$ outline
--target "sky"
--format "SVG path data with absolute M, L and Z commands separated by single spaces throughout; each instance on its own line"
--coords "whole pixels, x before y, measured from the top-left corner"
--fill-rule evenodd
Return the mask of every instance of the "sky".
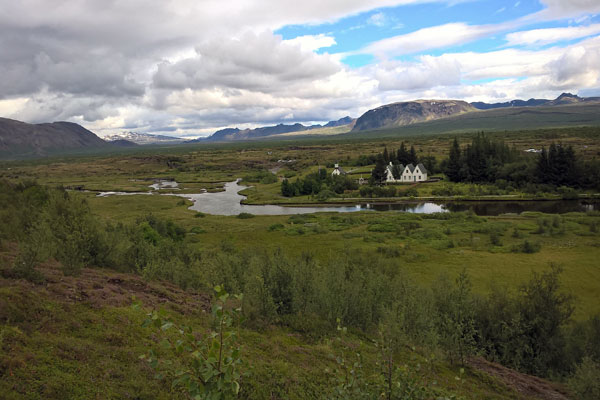
M 80 124 L 101 136 L 127 131 L 186 137 L 206 136 L 225 127 L 247 128 L 284 123 L 321 123 L 348 116 L 355 117 L 382 104 L 417 99 L 459 99 L 468 101 L 503 102 L 515 99 L 554 98 L 565 91 L 583 96 L 600 96 L 600 0 L 227 0 L 0 0 L 0 116 L 33 123 L 67 120 Z

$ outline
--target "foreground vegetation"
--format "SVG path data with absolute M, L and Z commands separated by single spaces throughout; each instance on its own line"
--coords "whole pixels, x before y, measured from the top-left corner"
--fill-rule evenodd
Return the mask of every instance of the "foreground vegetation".
M 479 270 L 462 267 L 452 276 L 437 271 L 428 284 L 421 283 L 417 266 L 431 261 L 426 254 L 436 252 L 445 259 L 471 252 L 471 262 L 480 262 L 487 255 L 530 263 L 539 253 L 552 257 L 552 245 L 577 238 L 577 253 L 583 246 L 596 258 L 599 216 L 579 214 L 558 217 L 540 215 L 485 219 L 469 213 L 417 215 L 308 215 L 287 217 L 280 223 L 270 223 L 263 234 L 282 237 L 281 244 L 300 241 L 305 244 L 284 251 L 260 245 L 264 238 L 238 245 L 246 236 L 244 230 L 256 231 L 258 218 L 232 218 L 227 238 L 208 240 L 209 217 L 188 218 L 196 226 L 189 228 L 159 216 L 139 215 L 129 222 L 114 223 L 95 217 L 82 197 L 32 184 L 2 184 L 2 239 L 6 247 L 18 242 L 18 253 L 8 252 L 3 274 L 9 279 L 22 278 L 39 285 L 49 278 L 38 267 L 48 260 L 57 260 L 64 275 L 79 275 L 87 265 L 140 275 L 149 281 L 166 280 L 194 293 L 210 293 L 212 287 L 221 283 L 230 293 L 245 293 L 240 305 L 246 322 L 236 324 L 243 349 L 245 336 L 262 338 L 293 332 L 301 336 L 300 342 L 314 343 L 317 352 L 337 354 L 338 363 L 325 367 L 330 371 L 329 378 L 316 380 L 317 388 L 303 382 L 296 389 L 286 386 L 278 396 L 286 397 L 294 390 L 314 390 L 303 394 L 310 397 L 376 396 L 386 384 L 411 385 L 426 398 L 464 393 L 460 386 L 432 384 L 450 373 L 465 380 L 460 371 L 474 354 L 527 373 L 560 379 L 576 374 L 582 362 L 596 367 L 600 320 L 593 310 L 597 309 L 595 280 L 589 278 L 598 274 L 594 261 L 565 265 L 566 275 L 558 265 L 542 265 L 540 272 L 520 271 L 525 280 L 515 291 L 501 281 L 491 281 L 489 266 Z M 20 330 L 32 323 L 26 307 L 41 307 L 35 297 L 24 298 L 8 284 L 4 297 L 7 313 L 3 318 L 3 348 L 7 374 L 25 373 L 27 362 L 13 366 L 9 361 L 21 342 Z M 253 371 L 242 383 L 241 395 L 250 398 L 265 398 L 264 387 L 270 383 L 265 370 Z M 337 254 L 302 251 L 306 244 L 320 242 L 331 233 L 349 239 Z M 203 331 L 211 325 L 205 315 L 196 320 L 174 314 L 170 317 Z M 143 334 L 136 324 L 142 316 L 119 308 L 114 317 L 124 312 L 135 335 Z M 337 344 L 327 342 L 339 327 L 347 327 L 353 335 Z M 575 286 L 584 304 L 572 322 L 576 302 L 565 286 Z M 366 343 L 357 360 L 343 346 L 354 346 L 359 337 Z M 355 380 L 347 382 L 348 360 L 339 362 L 341 356 L 351 357 Z M 167 377 L 179 363 L 176 358 L 166 367 Z M 256 355 L 251 350 L 239 357 L 253 360 Z M 379 372 L 385 360 L 392 375 Z M 377 347 L 385 346 L 388 356 L 382 356 Z M 578 374 L 572 380 L 584 379 L 583 386 L 590 382 Z M 144 343 L 153 348 L 151 334 Z M 505 277 L 514 281 L 513 269 Z M 473 287 L 473 279 L 479 280 L 478 290 Z M 352 248 L 346 247 L 353 242 L 363 244 Z M 231 235 L 238 224 L 239 236 Z M 52 363 L 44 365 L 54 374 Z M 420 364 L 431 365 L 423 372 Z M 484 385 L 476 390 L 492 390 Z M 308 375 L 318 373 L 309 367 Z
M 516 185 L 511 182 L 440 182 L 379 188 L 384 194 L 356 187 L 356 179 L 369 176 L 378 156 L 388 148 L 404 148 L 399 154 L 437 165 L 450 153 L 449 137 L 431 137 L 408 141 L 413 151 L 394 141 L 335 142 L 213 145 L 191 150 L 172 148 L 115 156 L 4 164 L 0 172 L 0 392 L 7 398 L 160 398 L 203 396 L 253 398 L 424 398 L 598 398 L 600 353 L 599 250 L 600 213 L 594 211 L 556 215 L 529 213 L 481 217 L 471 212 L 414 215 L 390 212 L 325 213 L 285 216 L 216 216 L 190 211 L 191 202 L 176 196 L 143 195 L 97 197 L 95 191 L 147 192 L 157 179 L 176 179 L 181 193 L 220 190 L 223 182 L 242 177 L 250 203 L 313 203 L 382 196 L 450 198 L 565 198 L 558 185 Z M 558 130 L 541 137 L 505 134 L 505 142 L 520 152 L 534 140 L 549 146 L 555 140 L 571 146 L 586 163 L 597 157 L 597 133 Z M 331 178 L 331 165 L 338 162 L 347 167 L 347 178 Z M 282 194 L 283 179 L 294 185 L 294 197 Z M 597 188 L 576 191 L 575 196 L 594 197 Z M 473 135 L 458 138 L 463 144 L 473 141 Z M 524 374 L 549 378 L 554 384 Z M 525 161 L 535 167 L 535 157 Z

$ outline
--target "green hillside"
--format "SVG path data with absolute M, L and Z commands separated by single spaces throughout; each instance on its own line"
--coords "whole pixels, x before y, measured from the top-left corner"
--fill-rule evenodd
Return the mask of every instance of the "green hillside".
M 600 103 L 583 103 L 579 104 L 541 107 L 502 108 L 483 111 L 476 111 L 436 120 L 409 125 L 397 128 L 347 133 L 342 137 L 353 138 L 381 137 L 431 135 L 450 133 L 482 131 L 505 131 L 525 130 L 555 127 L 600 126 Z

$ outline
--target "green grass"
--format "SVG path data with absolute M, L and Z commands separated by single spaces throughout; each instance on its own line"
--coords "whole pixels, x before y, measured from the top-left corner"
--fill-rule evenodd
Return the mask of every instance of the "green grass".
M 189 230 L 195 229 L 205 233 L 192 234 L 189 240 L 194 240 L 201 249 L 218 249 L 223 241 L 229 240 L 241 251 L 257 252 L 261 249 L 273 250 L 280 248 L 295 256 L 309 251 L 322 260 L 333 259 L 345 249 L 356 249 L 375 254 L 381 246 L 402 249 L 401 255 L 394 258 L 399 268 L 403 268 L 419 282 L 427 286 L 443 272 L 455 277 L 464 267 L 471 274 L 476 290 L 483 293 L 493 281 L 515 289 L 530 278 L 531 272 L 545 270 L 551 262 L 560 264 L 565 270 L 562 276 L 566 288 L 578 297 L 575 318 L 583 319 L 600 312 L 600 304 L 597 300 L 597 294 L 600 289 L 600 270 L 596 263 L 600 257 L 599 234 L 589 231 L 592 221 L 600 222 L 600 217 L 577 213 L 562 216 L 565 233 L 535 234 L 538 218 L 544 218 L 544 214 L 530 213 L 523 216 L 469 217 L 464 213 L 449 219 L 434 219 L 421 215 L 390 212 L 360 212 L 347 214 L 319 213 L 306 216 L 259 216 L 249 219 L 209 215 L 202 218 L 194 218 L 195 212 L 179 204 L 180 198 L 168 196 L 115 196 L 105 198 L 92 197 L 88 199 L 94 213 L 110 221 L 133 221 L 150 213 L 173 220 Z M 510 248 L 526 239 L 541 243 L 541 251 L 533 254 L 513 253 Z M 490 231 L 500 227 L 502 246 L 493 246 L 490 241 Z M 409 221 L 421 225 L 407 235 L 403 227 Z M 511 236 L 516 227 L 522 236 L 516 239 Z M 270 229 L 279 224 L 284 228 Z

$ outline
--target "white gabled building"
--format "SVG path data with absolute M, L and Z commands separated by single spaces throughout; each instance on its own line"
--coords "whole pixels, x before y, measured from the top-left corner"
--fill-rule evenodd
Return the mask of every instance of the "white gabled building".
M 399 170 L 402 171 L 400 177 L 397 179 L 394 177 L 393 172 L 394 167 L 391 162 L 386 168 L 386 183 L 401 183 L 422 182 L 427 181 L 428 177 L 428 173 L 422 162 L 415 166 L 411 163 L 406 166 L 399 164 Z
M 334 166 L 334 168 L 331 174 L 333 176 L 346 175 L 346 172 L 336 163 Z

